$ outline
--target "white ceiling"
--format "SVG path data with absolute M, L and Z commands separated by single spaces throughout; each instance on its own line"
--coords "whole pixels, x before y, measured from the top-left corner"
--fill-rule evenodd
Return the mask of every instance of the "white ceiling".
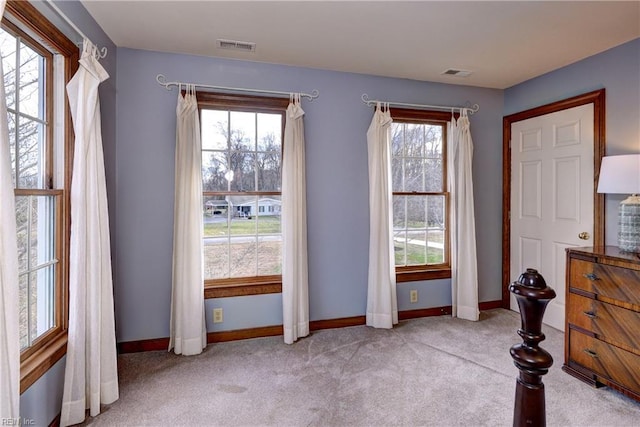
M 595 54 L 633 39 L 640 37 L 640 1 L 551 1 L 470 1 L 149 1 L 82 0 L 83 5 L 118 47 L 239 59 L 333 70 L 503 89 Z M 218 38 L 254 42 L 258 45 L 254 53 L 225 50 L 215 47 Z M 473 73 L 467 78 L 440 75 L 447 68 L 470 69 Z

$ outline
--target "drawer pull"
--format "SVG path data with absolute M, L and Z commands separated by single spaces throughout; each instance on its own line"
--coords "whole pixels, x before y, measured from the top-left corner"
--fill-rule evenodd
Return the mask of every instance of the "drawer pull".
M 587 273 L 589 274 L 584 274 L 584 277 L 592 281 L 601 280 L 593 273 Z
M 589 349 L 585 349 L 582 351 L 588 355 L 593 358 L 598 358 L 598 357 L 597 353 Z
M 591 319 L 597 318 L 596 317 L 596 313 L 595 313 L 592 311 L 584 311 L 583 314 Z

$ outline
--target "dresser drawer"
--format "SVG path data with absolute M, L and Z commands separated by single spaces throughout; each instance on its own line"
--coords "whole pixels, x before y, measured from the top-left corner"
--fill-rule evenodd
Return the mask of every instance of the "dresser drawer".
M 610 380 L 630 390 L 640 390 L 640 356 L 627 351 L 605 343 L 595 338 L 586 335 L 572 329 L 569 330 L 570 350 L 570 359 L 574 362 L 590 370 L 603 380 Z
M 578 289 L 604 297 L 626 302 L 635 306 L 640 307 L 640 271 L 608 265 L 601 264 L 573 258 L 570 263 L 569 287 Z
M 567 320 L 571 324 L 592 332 L 598 335 L 602 339 L 608 342 L 622 346 L 627 347 L 640 354 L 640 313 L 624 308 L 616 306 L 579 295 L 570 293 L 567 308 Z

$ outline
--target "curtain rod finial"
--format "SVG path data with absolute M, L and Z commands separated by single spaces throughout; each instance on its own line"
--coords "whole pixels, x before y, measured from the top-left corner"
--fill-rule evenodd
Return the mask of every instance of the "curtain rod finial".
M 163 74 L 159 74 L 156 76 L 156 80 L 159 84 L 164 86 L 166 90 L 170 91 L 170 82 L 169 84 L 166 80 L 166 78 Z
M 368 106 L 372 106 L 374 102 L 375 101 L 370 100 L 368 94 L 364 93 L 361 97 L 362 102 L 366 104 Z

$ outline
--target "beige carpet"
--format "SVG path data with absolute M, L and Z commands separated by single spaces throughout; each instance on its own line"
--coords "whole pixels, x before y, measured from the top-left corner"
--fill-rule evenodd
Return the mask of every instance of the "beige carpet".
M 184 358 L 164 351 L 119 355 L 121 392 L 119 401 L 105 408 L 100 416 L 88 420 L 87 424 L 98 426 L 124 425 L 173 426 L 191 425 L 278 426 L 387 426 L 391 425 L 470 426 L 512 426 L 515 380 L 518 373 L 509 354 L 509 348 L 520 341 L 516 331 L 520 324 L 519 314 L 500 309 L 483 313 L 480 322 L 470 322 L 443 316 L 405 321 L 392 330 L 377 330 L 363 326 L 319 331 L 293 345 L 285 345 L 281 337 L 265 338 L 210 345 L 202 355 Z M 594 389 L 561 371 L 563 356 L 563 333 L 548 327 L 543 328 L 547 338 L 541 345 L 554 356 L 554 365 L 544 379 L 546 388 L 547 422 L 548 426 L 640 426 L 640 404 L 608 389 Z

